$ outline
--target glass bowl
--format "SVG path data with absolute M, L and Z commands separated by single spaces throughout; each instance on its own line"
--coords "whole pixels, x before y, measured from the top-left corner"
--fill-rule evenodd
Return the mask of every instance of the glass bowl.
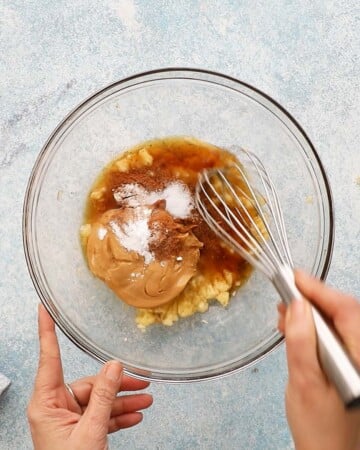
M 283 339 L 276 328 L 278 296 L 270 282 L 256 271 L 232 299 L 227 309 L 214 302 L 206 313 L 179 320 L 173 326 L 153 325 L 143 332 L 134 324 L 135 310 L 121 301 L 99 280 L 92 276 L 84 259 L 79 238 L 79 230 L 89 189 L 103 167 L 117 155 L 142 141 L 167 136 L 192 136 L 227 149 L 235 149 L 240 146 L 250 149 L 263 160 L 278 190 L 286 221 L 290 246 L 295 264 L 322 278 L 326 276 L 330 264 L 333 240 L 333 209 L 329 183 L 317 153 L 304 132 L 288 112 L 265 94 L 247 84 L 223 75 L 201 70 L 171 68 L 153 71 L 133 76 L 110 85 L 88 98 L 70 113 L 55 130 L 40 153 L 30 177 L 25 199 L 23 229 L 25 253 L 31 277 L 41 300 L 61 330 L 80 348 L 101 362 L 116 358 L 123 363 L 127 373 L 142 379 L 173 381 L 192 381 L 215 377 L 246 367 L 274 349 Z

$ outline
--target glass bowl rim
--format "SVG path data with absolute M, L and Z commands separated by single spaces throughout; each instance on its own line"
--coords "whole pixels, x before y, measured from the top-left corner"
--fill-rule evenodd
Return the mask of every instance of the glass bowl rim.
M 302 127 L 297 121 L 286 109 L 270 96 L 252 85 L 225 74 L 205 69 L 184 67 L 165 67 L 138 73 L 118 80 L 94 92 L 75 106 L 59 123 L 47 139 L 37 157 L 31 172 L 24 197 L 22 226 L 23 244 L 26 262 L 31 279 L 40 300 L 62 332 L 80 349 L 102 364 L 108 360 L 105 355 L 95 344 L 80 336 L 67 322 L 62 320 L 55 307 L 52 300 L 42 291 L 34 265 L 34 259 L 32 255 L 33 247 L 29 231 L 33 212 L 35 183 L 43 162 L 46 157 L 51 143 L 63 129 L 67 130 L 67 123 L 72 117 L 76 122 L 78 114 L 87 104 L 116 87 L 132 81 L 145 78 L 144 82 L 152 81 L 147 78 L 153 75 L 166 74 L 170 75 L 166 80 L 179 78 L 171 75 L 176 73 L 182 73 L 182 79 L 203 81 L 208 84 L 209 80 L 199 78 L 200 75 L 213 77 L 219 80 L 226 80 L 246 88 L 263 98 L 283 113 L 302 136 L 312 153 L 320 171 L 326 194 L 328 213 L 328 236 L 327 249 L 319 278 L 324 280 L 329 270 L 334 246 L 334 208 L 332 192 L 326 171 L 314 146 Z M 255 356 L 247 359 L 246 364 L 241 364 L 239 359 L 206 370 L 180 371 L 176 374 L 170 371 L 152 372 L 129 366 L 124 367 L 124 372 L 134 377 L 148 381 L 169 382 L 167 383 L 192 382 L 221 378 L 231 373 L 235 373 L 250 367 L 274 351 L 284 341 L 284 337 L 277 332 L 277 338 L 268 346 Z M 191 73 L 199 76 L 194 78 L 190 77 Z M 219 82 L 219 84 L 227 88 L 230 87 Z

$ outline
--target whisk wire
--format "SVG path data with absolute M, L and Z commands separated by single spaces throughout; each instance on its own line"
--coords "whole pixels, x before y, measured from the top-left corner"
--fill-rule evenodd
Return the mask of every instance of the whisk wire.
M 212 194 L 222 205 L 228 216 L 218 207 L 212 197 L 208 192 L 200 178 L 198 185 L 209 204 L 216 213 L 218 217 L 224 221 L 232 230 L 241 243 L 230 234 L 218 220 L 217 220 L 204 204 L 200 197 L 200 192 L 196 191 L 196 200 L 198 208 L 210 227 L 224 239 L 230 246 L 234 246 L 240 254 L 254 266 L 258 268 L 270 277 L 274 269 L 272 271 L 272 261 L 265 255 L 262 261 L 258 256 L 263 253 L 262 248 L 250 233 L 244 225 L 228 207 L 225 201 L 210 182 L 208 174 L 205 172 L 202 177 L 206 183 L 207 187 L 211 189 Z M 244 249 L 244 245 L 252 250 L 252 253 Z
M 272 181 L 258 157 L 245 149 L 240 149 L 246 156 L 252 170 L 251 174 L 256 176 L 257 184 L 252 184 L 247 173 L 241 165 L 235 164 L 226 168 L 204 171 L 200 176 L 196 191 L 196 203 L 201 213 L 211 228 L 217 233 L 231 246 L 235 247 L 238 252 L 253 265 L 258 268 L 271 278 L 280 271 L 285 263 L 293 267 L 292 260 L 286 235 L 284 220 L 278 197 Z M 231 178 L 231 169 L 235 169 L 240 176 L 242 183 L 234 184 Z M 248 209 L 254 208 L 259 219 L 258 223 Z M 207 204 L 203 203 L 202 195 L 206 200 Z M 259 199 L 264 199 L 263 205 Z M 272 219 L 270 227 L 269 217 Z M 271 216 L 268 217 L 267 210 Z
M 271 242 L 276 253 L 276 255 L 258 228 L 257 229 L 262 237 L 263 241 L 263 251 L 267 250 L 271 256 L 274 264 L 279 268 L 279 261 L 277 260 L 283 261 L 282 254 L 279 247 L 276 242 L 273 238 L 273 232 L 270 227 L 268 221 L 264 213 L 263 208 L 259 203 L 258 196 L 254 189 L 250 183 L 243 169 L 240 166 L 236 165 L 234 167 L 238 170 L 249 191 L 251 195 L 250 199 L 252 203 L 255 207 L 258 214 L 265 228 L 267 233 L 271 240 Z M 241 204 L 241 201 L 238 197 L 238 200 Z M 269 206 L 270 212 L 272 212 L 270 208 Z
M 239 197 L 235 190 L 223 172 L 219 170 L 217 172 L 219 176 L 228 190 L 231 194 L 233 199 L 239 208 L 235 208 L 238 212 L 240 207 L 242 212 L 243 212 L 250 223 L 252 227 L 256 232 L 251 234 L 245 226 L 246 234 L 250 236 L 252 243 L 256 246 L 259 251 L 257 253 L 258 255 L 263 254 L 267 256 L 269 265 L 271 262 L 271 266 L 277 266 L 277 262 L 276 257 L 273 251 L 266 240 L 264 235 L 261 231 L 253 218 L 246 207 L 244 203 Z M 259 212 L 259 204 L 254 204 L 254 201 L 249 197 L 248 197 L 251 203 L 255 208 L 258 214 Z M 260 209 L 261 215 L 260 216 L 263 222 L 264 222 L 264 218 L 261 210 Z M 232 210 L 232 208 L 227 208 L 227 212 Z M 240 191 L 243 192 L 243 191 L 240 187 Z M 264 223 L 265 228 L 266 228 L 266 224 Z
M 225 242 L 229 245 L 234 248 L 244 257 L 244 250 L 242 246 L 224 229 L 220 228 L 219 223 L 215 220 L 213 216 L 209 214 L 206 208 L 203 204 L 199 204 L 198 208 L 200 212 L 205 219 L 210 228 L 216 233 L 220 235 Z M 258 267 L 260 270 L 264 270 L 266 274 L 267 272 L 266 266 L 260 265 L 259 266 L 257 260 L 250 255 L 247 255 L 248 260 L 254 267 Z M 213 205 L 215 209 L 217 207 Z M 203 194 L 206 195 L 206 193 Z
M 293 263 L 289 246 L 287 236 L 283 214 L 275 187 L 261 160 L 254 154 L 244 149 L 241 150 L 246 153 L 248 157 L 252 162 L 257 171 L 266 195 L 268 202 L 269 208 L 274 218 L 274 224 L 277 234 L 277 239 L 274 240 L 274 245 L 279 240 L 283 251 L 282 256 L 291 267 L 293 267 Z M 271 195 L 268 189 L 270 189 Z
M 231 225 L 235 220 L 235 223 L 241 230 L 245 235 L 240 234 L 236 228 L 233 230 L 244 243 L 247 247 L 253 248 L 254 252 L 252 253 L 256 253 L 261 250 L 256 240 L 255 239 L 244 225 L 241 220 L 238 219 L 235 214 L 234 211 L 229 209 L 227 204 L 223 198 L 214 187 L 210 182 L 208 175 L 209 174 L 205 174 L 205 178 L 212 192 L 215 197 L 221 204 L 224 208 L 226 215 L 224 213 L 216 204 L 206 190 L 207 189 L 202 189 L 205 195 L 212 207 L 217 213 L 225 222 L 226 224 Z M 215 220 L 216 223 L 219 227 L 219 223 Z M 254 247 L 251 247 L 253 243 Z

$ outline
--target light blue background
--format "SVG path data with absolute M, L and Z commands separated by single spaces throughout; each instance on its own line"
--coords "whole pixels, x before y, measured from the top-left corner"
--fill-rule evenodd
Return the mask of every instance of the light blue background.
M 164 66 L 200 67 L 222 72 L 254 85 L 276 99 L 298 119 L 315 145 L 328 172 L 334 195 L 336 218 L 336 241 L 329 281 L 340 288 L 360 295 L 360 125 L 360 8 L 358 0 L 246 0 L 199 1 L 171 0 L 26 0 L 2 0 L 0 7 L 0 297 L 0 370 L 12 380 L 12 386 L 0 402 L 0 449 L 31 449 L 31 442 L 25 415 L 37 362 L 36 294 L 28 275 L 23 254 L 21 234 L 22 203 L 29 174 L 38 153 L 49 134 L 66 113 L 88 95 L 111 82 L 135 73 Z M 223 380 L 185 386 L 153 385 L 154 405 L 145 414 L 143 424 L 133 429 L 123 431 L 111 438 L 111 448 L 144 449 L 291 449 L 293 445 L 287 428 L 283 404 L 286 376 L 285 351 L 281 348 L 253 368 Z M 97 372 L 100 366 L 60 335 L 66 380 Z

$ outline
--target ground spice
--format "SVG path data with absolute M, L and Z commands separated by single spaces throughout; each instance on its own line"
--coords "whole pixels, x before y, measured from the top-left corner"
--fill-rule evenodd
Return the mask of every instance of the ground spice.
M 182 246 L 182 242 L 184 234 L 191 230 L 195 225 L 184 225 L 174 220 L 168 212 L 164 209 L 165 207 L 164 202 L 159 201 L 157 208 L 153 211 L 149 221 L 149 227 L 152 231 L 153 238 L 150 243 L 149 248 L 158 260 L 167 260 L 172 257 L 177 256 Z

